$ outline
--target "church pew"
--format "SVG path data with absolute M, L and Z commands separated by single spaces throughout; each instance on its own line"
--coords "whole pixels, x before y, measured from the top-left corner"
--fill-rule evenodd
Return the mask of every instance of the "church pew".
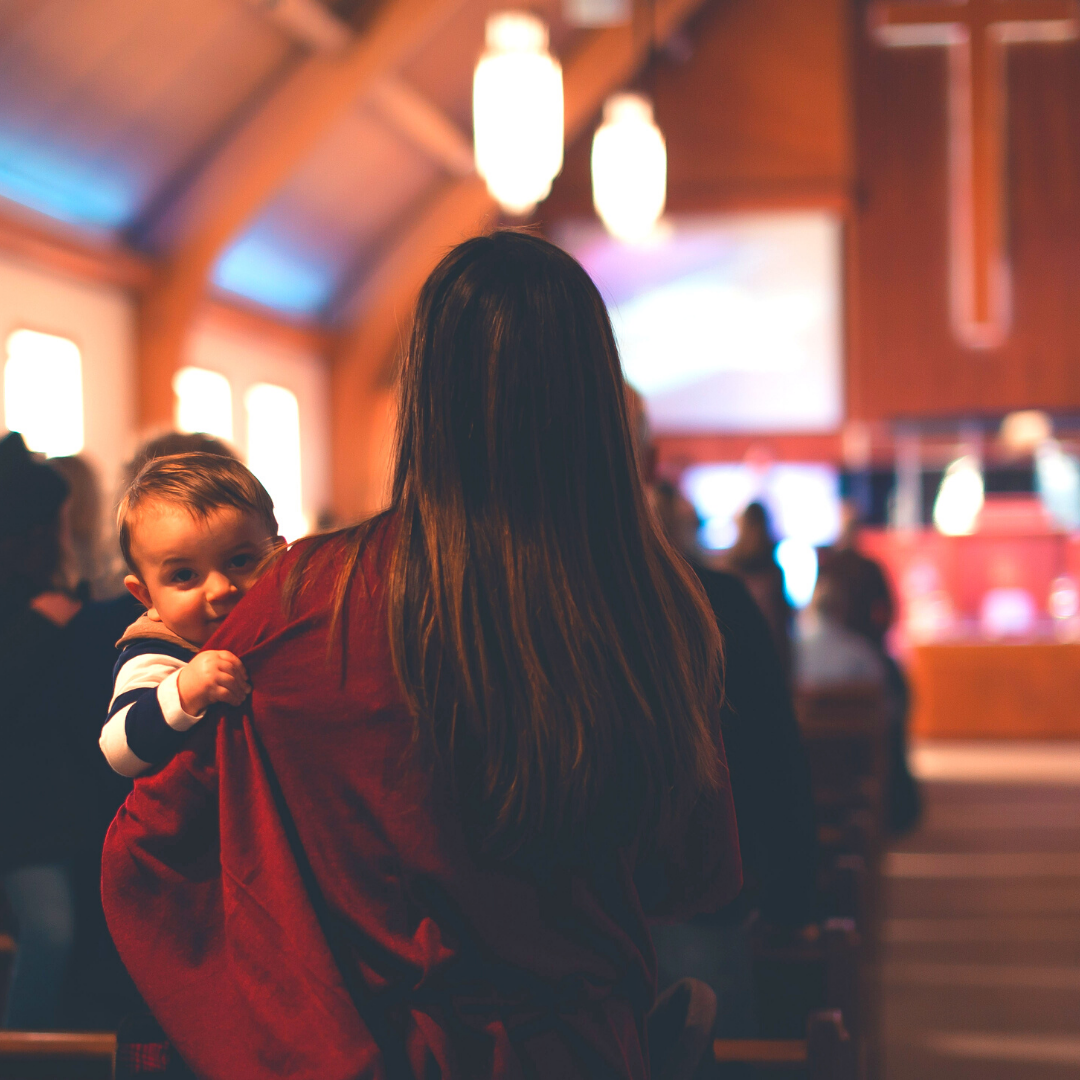
M 4 889 L 0 886 L 0 1018 L 5 1014 L 7 994 L 16 948 L 14 919 Z
M 112 1080 L 115 1068 L 116 1034 L 96 1032 L 38 1032 L 0 1031 L 0 1080 Z
M 787 934 L 766 930 L 757 937 L 754 950 L 755 984 L 761 1033 L 771 1039 L 790 1039 L 802 1036 L 806 1016 L 815 1010 L 837 1009 L 844 1013 L 846 1029 L 856 1043 L 862 1038 L 863 970 L 860 962 L 861 938 L 852 919 L 831 919 L 826 921 L 817 940 L 796 939 Z
M 865 869 L 857 910 L 843 913 L 857 918 L 869 963 L 876 959 L 880 924 L 880 865 L 886 836 L 887 752 L 884 700 L 877 686 L 850 685 L 799 691 L 794 700 L 811 771 L 813 794 L 818 815 L 824 876 L 836 875 L 837 860 L 854 854 L 861 858 Z M 844 873 L 844 862 L 838 864 Z
M 822 814 L 822 823 L 843 826 L 849 815 L 861 810 L 869 812 L 869 822 L 880 830 L 884 829 L 884 802 L 887 773 L 887 757 L 884 704 L 880 689 L 874 686 L 852 685 L 800 691 L 795 696 L 796 711 L 811 770 L 814 797 Z
M 841 853 L 832 855 L 822 860 L 818 870 L 818 888 L 823 918 L 851 918 L 858 927 L 869 921 L 869 900 L 866 864 L 862 855 Z
M 802 1076 L 809 1080 L 857 1080 L 858 1075 L 855 1048 L 839 1010 L 824 1010 L 811 1013 L 807 1019 L 805 1039 L 714 1040 L 713 1052 L 720 1080 L 730 1075 L 762 1077 L 791 1078 Z
M 16 950 L 16 942 L 11 934 L 0 932 L 0 1016 L 4 1015 L 6 1007 L 7 990 Z

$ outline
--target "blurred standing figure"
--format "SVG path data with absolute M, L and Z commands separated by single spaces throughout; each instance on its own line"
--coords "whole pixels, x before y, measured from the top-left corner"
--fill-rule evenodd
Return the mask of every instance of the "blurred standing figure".
M 61 511 L 69 486 L 57 472 L 33 459 L 19 434 L 11 433 L 0 442 L 0 685 L 4 697 L 0 718 L 0 874 L 17 923 L 18 944 L 4 1027 L 41 1030 L 57 1024 L 62 988 L 73 941 L 73 902 L 68 863 L 72 850 L 73 807 L 69 798 L 73 771 L 62 721 L 63 707 L 56 677 L 56 657 L 66 626 L 80 609 L 80 603 L 54 586 L 62 560 Z
M 68 482 L 69 496 L 63 508 L 64 584 L 77 593 L 82 600 L 99 599 L 108 594 L 107 586 L 108 574 L 102 559 L 102 537 L 101 490 L 95 471 L 83 455 L 51 458 L 48 464 Z
M 791 608 L 786 597 L 783 573 L 775 558 L 776 540 L 773 534 L 768 511 L 762 503 L 756 501 L 749 504 L 741 515 L 737 540 L 724 557 L 724 566 L 742 579 L 766 618 L 786 677 L 790 683 L 792 671 Z
M 827 573 L 820 573 L 809 608 L 799 622 L 795 651 L 795 682 L 798 687 L 817 688 L 840 684 L 867 683 L 884 687 L 885 669 L 878 650 L 864 635 L 848 628 L 844 621 L 848 607 L 845 588 Z
M 914 827 L 920 812 L 919 793 L 907 762 L 907 726 L 910 707 L 910 693 L 905 674 L 886 648 L 886 636 L 895 619 L 895 604 L 885 572 L 877 562 L 856 550 L 849 539 L 848 544 L 822 553 L 818 587 L 827 597 L 827 606 L 830 617 L 844 629 L 857 635 L 871 646 L 881 667 L 887 714 L 889 748 L 888 805 L 889 825 L 892 832 L 903 833 Z
M 727 754 L 746 882 L 743 893 L 722 911 L 679 924 L 654 925 L 651 930 L 657 952 L 660 989 L 686 976 L 706 981 L 718 996 L 716 1038 L 753 1038 L 759 1033 L 754 990 L 752 929 L 757 913 L 770 927 L 789 932 L 804 930 L 818 916 L 816 892 L 817 838 L 809 770 L 788 688 L 767 622 L 745 585 L 735 574 L 704 568 L 696 539 L 700 521 L 692 504 L 669 481 L 657 480 L 650 485 L 653 506 L 671 543 L 689 561 L 704 588 L 723 636 L 725 660 L 725 699 L 720 721 Z M 638 417 L 644 445 L 638 450 L 647 473 L 652 468 L 642 403 L 636 394 L 628 394 L 632 416 Z

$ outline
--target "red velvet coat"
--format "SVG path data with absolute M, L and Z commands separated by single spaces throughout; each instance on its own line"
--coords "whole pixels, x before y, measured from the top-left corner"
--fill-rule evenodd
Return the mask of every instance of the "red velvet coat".
M 327 657 L 328 599 L 342 551 L 333 543 L 313 561 L 312 582 L 293 615 L 285 615 L 279 590 L 291 553 L 252 590 L 207 647 L 230 649 L 245 663 L 255 692 L 246 707 L 198 726 L 186 748 L 157 774 L 140 780 L 110 829 L 103 858 L 103 895 L 109 925 L 124 962 L 159 1022 L 197 1075 L 215 1080 L 264 1077 L 327 1080 L 390 1075 L 375 1042 L 351 1001 L 299 874 L 255 741 L 258 733 L 328 906 L 349 930 L 349 957 L 368 992 L 379 997 L 416 1078 L 649 1077 L 641 1020 L 653 993 L 654 959 L 638 890 L 634 850 L 622 850 L 584 870 L 535 877 L 519 868 L 478 859 L 467 845 L 454 806 L 409 751 L 412 728 L 391 664 L 377 544 L 364 559 L 368 589 L 354 588 L 347 621 L 347 678 Z M 716 909 L 739 891 L 741 871 L 732 804 L 726 794 L 715 806 L 702 807 L 661 875 L 667 890 L 649 914 Z

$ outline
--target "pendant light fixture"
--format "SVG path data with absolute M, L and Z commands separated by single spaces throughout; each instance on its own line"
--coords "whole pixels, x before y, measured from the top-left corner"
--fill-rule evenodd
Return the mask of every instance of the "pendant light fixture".
M 526 12 L 504 12 L 491 15 L 486 22 L 486 48 L 475 70 L 473 86 L 474 143 L 477 171 L 484 179 L 491 195 L 507 213 L 526 215 L 550 192 L 551 185 L 563 163 L 564 115 L 562 72 L 560 64 L 548 52 L 548 28 L 542 20 Z
M 610 96 L 604 106 L 604 121 L 595 134 L 592 147 L 591 164 L 594 206 L 608 231 L 617 238 L 626 242 L 640 242 L 651 233 L 663 212 L 666 199 L 667 160 L 665 139 L 653 119 L 652 103 L 645 95 L 637 93 L 620 93 Z

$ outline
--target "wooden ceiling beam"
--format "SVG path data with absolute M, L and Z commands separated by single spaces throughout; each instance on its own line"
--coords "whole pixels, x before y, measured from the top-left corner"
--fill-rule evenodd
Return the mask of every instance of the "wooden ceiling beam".
M 382 121 L 452 176 L 463 177 L 472 175 L 475 171 L 474 152 L 472 142 L 449 117 L 425 97 L 402 80 L 391 76 L 380 81 L 372 90 L 368 97 L 368 105 Z
M 352 327 L 343 333 L 332 363 L 332 476 L 334 507 L 340 520 L 353 520 L 378 509 L 385 498 L 391 437 L 387 426 L 393 423 L 391 379 L 394 362 L 406 333 L 418 290 L 442 254 L 460 240 L 483 230 L 499 213 L 482 180 L 473 176 L 450 181 L 442 186 L 423 213 L 411 214 L 396 243 L 368 275 L 353 306 L 359 315 Z M 569 146 L 596 116 L 607 96 L 628 82 L 646 61 L 651 43 L 630 24 L 592 32 L 564 65 L 565 141 Z M 658 42 L 663 42 L 702 6 L 703 0 L 657 0 L 654 25 Z
M 247 0 L 248 4 L 300 43 L 318 52 L 337 53 L 347 48 L 352 37 L 352 29 L 319 0 Z
M 138 326 L 138 402 L 140 426 L 147 428 L 172 423 L 172 378 L 181 362 L 185 338 L 204 298 L 210 273 L 224 249 L 271 199 L 336 119 L 379 79 L 389 73 L 454 11 L 462 0 L 386 0 L 362 34 L 341 55 L 316 55 L 302 61 L 221 149 L 155 225 L 152 236 L 164 241 L 165 255 L 153 282 L 143 295 Z

